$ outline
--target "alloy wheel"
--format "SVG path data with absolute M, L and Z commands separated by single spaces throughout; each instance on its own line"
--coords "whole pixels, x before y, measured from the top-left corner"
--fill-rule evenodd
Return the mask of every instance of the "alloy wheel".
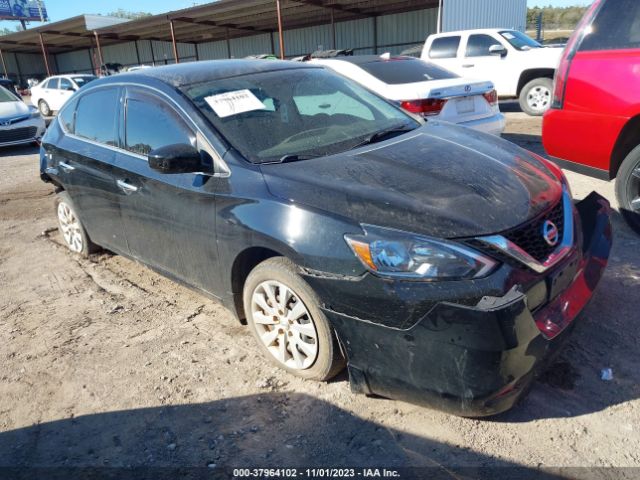
M 629 188 L 630 208 L 633 212 L 640 214 L 640 162 L 634 169 L 630 178 L 628 188 Z
M 527 97 L 527 103 L 529 107 L 533 110 L 538 112 L 542 112 L 546 110 L 550 104 L 551 96 L 551 91 L 547 87 L 539 85 L 540 86 L 536 86 L 529 90 Z
M 70 207 L 65 202 L 60 202 L 57 210 L 59 223 L 62 233 L 64 239 L 70 249 L 75 252 L 81 252 L 83 248 L 83 240 L 81 232 L 81 226 L 79 221 Z
M 251 315 L 260 339 L 268 350 L 280 363 L 289 368 L 299 370 L 307 369 L 313 365 L 318 355 L 318 336 L 315 324 L 307 308 L 294 291 L 282 283 L 275 281 L 266 281 L 259 284 L 254 291 L 251 298 Z

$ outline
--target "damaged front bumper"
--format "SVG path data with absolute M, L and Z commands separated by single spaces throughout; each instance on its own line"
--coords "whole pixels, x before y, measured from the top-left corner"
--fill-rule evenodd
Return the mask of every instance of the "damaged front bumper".
M 576 317 L 589 301 L 605 269 L 612 244 L 609 203 L 603 198 L 593 193 L 576 205 L 579 219 L 576 227 L 577 237 L 575 249 L 558 265 L 533 281 L 514 269 L 509 272 L 509 278 L 528 278 L 527 282 L 515 282 L 501 295 L 482 295 L 477 302 L 439 301 L 410 326 L 387 324 L 358 315 L 346 314 L 335 306 L 335 300 L 325 301 L 324 312 L 335 329 L 347 357 L 352 391 L 404 400 L 437 408 L 463 416 L 484 416 L 497 414 L 512 407 L 571 331 Z M 371 319 L 383 307 L 377 304 L 385 293 L 390 295 L 390 304 L 399 305 L 398 298 L 409 298 L 408 290 L 387 284 L 380 289 L 384 294 L 376 294 L 375 289 L 369 289 L 374 299 L 370 305 Z M 310 277 L 310 282 L 323 299 L 344 295 L 350 289 L 339 282 Z M 408 308 L 398 307 L 398 312 L 420 311 L 413 302 Z M 411 287 L 411 298 L 415 296 L 416 282 Z M 477 285 L 472 285 L 475 295 L 482 289 Z M 540 297 L 542 288 L 544 301 L 533 298 Z

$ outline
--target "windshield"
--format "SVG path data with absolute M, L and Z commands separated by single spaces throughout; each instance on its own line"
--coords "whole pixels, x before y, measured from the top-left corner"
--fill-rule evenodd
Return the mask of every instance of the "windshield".
M 18 100 L 15 95 L 10 92 L 5 88 L 1 86 L 0 87 L 0 103 L 13 102 L 19 101 Z
M 499 32 L 501 36 L 507 40 L 512 46 L 518 50 L 522 51 L 527 50 L 534 48 L 542 48 L 542 45 L 537 42 L 525 34 L 521 32 L 513 30 Z
M 396 107 L 353 82 L 321 68 L 300 68 L 246 75 L 206 82 L 185 87 L 184 92 L 204 115 L 235 149 L 251 162 L 260 163 L 279 161 L 287 156 L 317 156 L 333 154 L 353 148 L 377 132 L 392 128 L 415 129 L 421 124 Z
M 98 77 L 92 76 L 83 76 L 81 77 L 72 77 L 72 80 L 77 84 L 79 88 L 82 88 L 83 86 L 91 81 L 95 80 Z

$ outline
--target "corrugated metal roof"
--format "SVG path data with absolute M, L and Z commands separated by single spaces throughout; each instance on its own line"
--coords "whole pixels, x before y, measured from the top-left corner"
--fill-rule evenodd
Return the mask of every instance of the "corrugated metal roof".
M 6 52 L 19 51 L 38 52 L 41 48 L 39 34 L 43 35 L 49 54 L 91 47 L 93 40 L 93 31 L 97 31 L 102 46 L 138 40 L 172 41 L 170 23 L 172 21 L 176 40 L 182 43 L 199 43 L 269 34 L 278 30 L 275 0 L 221 0 L 212 3 L 129 21 L 118 18 L 84 15 L 27 30 L 0 36 L 0 49 Z M 336 22 L 360 19 L 404 11 L 411 11 L 437 5 L 438 0 L 281 0 L 283 28 L 287 31 L 299 28 L 329 23 L 332 18 Z M 242 52 L 249 50 L 239 46 L 237 51 Z M 253 41 L 243 40 L 249 44 Z
M 46 24 L 26 30 L 0 36 L 0 49 L 6 52 L 41 52 L 40 35 L 45 39 L 49 53 L 54 53 L 85 48 L 91 45 L 93 37 L 93 30 L 127 22 L 127 19 L 95 15 L 80 15 L 64 20 Z

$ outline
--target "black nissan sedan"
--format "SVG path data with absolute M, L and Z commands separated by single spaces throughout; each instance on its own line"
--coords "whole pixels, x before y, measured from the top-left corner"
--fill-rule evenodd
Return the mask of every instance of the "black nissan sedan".
M 101 247 L 136 260 L 223 303 L 250 327 L 263 356 L 294 375 L 325 381 L 347 366 L 352 391 L 407 400 L 467 416 L 493 415 L 510 408 L 561 345 L 596 288 L 606 266 L 612 240 L 608 202 L 594 193 L 574 204 L 565 176 L 554 164 L 501 139 L 456 126 L 417 119 L 360 86 L 321 67 L 281 61 L 231 60 L 173 65 L 99 79 L 72 96 L 44 136 L 41 152 L 41 178 L 57 187 L 56 211 L 63 239 L 72 251 L 85 256 Z

